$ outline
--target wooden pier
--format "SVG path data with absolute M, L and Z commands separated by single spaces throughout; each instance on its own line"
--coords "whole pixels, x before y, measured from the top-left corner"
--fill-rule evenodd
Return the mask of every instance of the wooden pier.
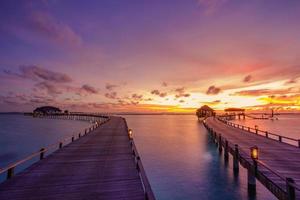
M 84 133 L 78 135 L 78 139 L 72 138 L 72 142 L 63 147 L 62 141 L 58 145 L 58 150 L 44 158 L 45 149 L 35 153 L 42 159 L 20 173 L 13 176 L 13 170 L 20 162 L 9 166 L 5 169 L 1 169 L 0 172 L 7 172 L 7 180 L 0 185 L 0 199 L 11 200 L 32 200 L 65 199 L 70 200 L 87 199 L 102 199 L 106 200 L 117 199 L 127 199 L 134 200 L 147 199 L 151 200 L 155 199 L 140 159 L 131 136 L 128 133 L 128 128 L 125 119 L 118 117 L 112 117 L 106 123 L 98 124 Z
M 219 152 L 224 154 L 224 159 L 227 163 L 229 154 L 231 154 L 233 158 L 233 169 L 236 174 L 238 174 L 239 168 L 239 163 L 248 170 L 248 188 L 249 192 L 255 192 L 255 181 L 258 180 L 279 199 L 286 200 L 300 199 L 300 144 L 299 140 L 294 140 L 299 142 L 294 145 L 283 142 L 283 138 L 287 140 L 292 138 L 283 137 L 279 135 L 273 134 L 273 138 L 268 132 L 264 135 L 260 135 L 256 129 L 251 129 L 250 127 L 238 126 L 228 121 L 215 117 L 209 117 L 203 122 L 205 126 L 209 131 L 212 136 L 213 140 L 218 146 Z M 254 146 L 258 148 L 258 157 L 254 159 L 250 154 L 250 148 L 253 148 Z

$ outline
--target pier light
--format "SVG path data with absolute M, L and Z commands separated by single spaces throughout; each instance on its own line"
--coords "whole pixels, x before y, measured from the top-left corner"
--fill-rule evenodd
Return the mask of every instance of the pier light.
M 133 139 L 133 133 L 132 129 L 128 129 L 129 138 L 132 139 Z
M 258 158 L 258 153 L 259 155 L 258 148 L 257 146 L 254 146 L 250 148 L 251 152 L 251 157 L 253 160 L 257 160 Z

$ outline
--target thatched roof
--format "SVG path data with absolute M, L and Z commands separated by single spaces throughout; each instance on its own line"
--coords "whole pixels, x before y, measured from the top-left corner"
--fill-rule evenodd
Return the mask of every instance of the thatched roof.
M 223 111 L 228 112 L 244 112 L 245 110 L 246 109 L 238 108 L 228 108 Z
M 42 106 L 44 107 L 39 107 L 34 110 L 33 112 L 36 113 L 43 113 L 45 114 L 50 113 L 60 113 L 61 111 L 59 108 L 51 106 Z
M 209 111 L 213 112 L 214 110 L 208 106 L 206 105 L 205 105 L 201 107 L 197 110 Z

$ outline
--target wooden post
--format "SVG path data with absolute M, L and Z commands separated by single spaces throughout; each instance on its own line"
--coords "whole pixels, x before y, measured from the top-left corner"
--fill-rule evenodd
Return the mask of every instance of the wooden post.
M 248 127 L 248 132 L 250 132 L 250 127 Z
M 224 154 L 224 156 L 225 163 L 228 163 L 229 158 L 228 149 L 228 142 L 229 141 L 225 140 Z
M 59 144 L 59 148 L 62 148 L 63 144 L 61 141 Z
M 74 141 L 74 137 L 73 135 L 71 141 L 73 142 Z
M 268 132 L 266 130 L 265 135 L 267 139 L 268 137 Z
M 282 136 L 278 136 L 279 141 L 282 142 Z
M 44 152 L 45 148 L 41 148 L 40 151 L 40 160 L 44 159 Z
M 14 174 L 14 167 L 10 168 L 9 168 L 7 172 L 7 179 L 13 178 L 12 177 Z
M 295 183 L 293 179 L 291 178 L 286 178 L 286 183 L 287 199 L 289 200 L 293 200 L 297 199 L 295 197 L 295 189 L 293 185 L 291 185 Z
M 81 137 L 81 133 L 79 133 L 78 136 L 79 139 Z
M 221 134 L 219 134 L 218 145 L 219 152 L 221 155 L 222 149 L 222 138 Z
M 255 177 L 257 173 L 257 161 L 253 159 L 253 165 L 250 165 L 247 172 L 248 172 L 248 190 L 249 194 L 255 194 L 256 192 L 256 179 Z
M 239 145 L 235 144 L 235 147 L 233 159 L 233 169 L 235 173 L 238 173 L 239 171 L 239 151 L 238 146 Z

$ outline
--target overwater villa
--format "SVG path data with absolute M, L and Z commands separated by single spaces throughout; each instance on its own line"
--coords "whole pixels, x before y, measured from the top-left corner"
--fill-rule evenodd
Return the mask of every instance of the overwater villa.
M 201 120 L 211 116 L 214 116 L 215 115 L 215 111 L 213 109 L 206 105 L 203 106 L 198 109 L 197 108 L 196 114 L 198 118 L 198 120 Z

